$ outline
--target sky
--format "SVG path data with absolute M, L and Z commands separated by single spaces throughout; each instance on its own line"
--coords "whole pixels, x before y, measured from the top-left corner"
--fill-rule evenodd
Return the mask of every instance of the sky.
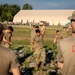
M 33 10 L 51 10 L 55 9 L 53 10 L 57 9 L 55 10 L 60 9 L 75 9 L 75 0 L 0 0 L 0 4 L 17 4 L 22 8 L 24 4 L 28 3 L 29 4 L 33 6 Z

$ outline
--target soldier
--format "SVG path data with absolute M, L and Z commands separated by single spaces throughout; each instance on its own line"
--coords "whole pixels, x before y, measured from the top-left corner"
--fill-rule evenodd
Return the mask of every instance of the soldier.
M 60 67 L 63 71 L 63 75 L 75 75 L 75 36 L 71 36 L 71 37 L 66 38 L 60 41 L 58 47 L 58 53 L 57 57 L 58 63 L 59 69 Z M 71 17 L 68 18 L 71 22 L 72 31 L 75 32 L 75 11 L 74 11 Z
M 20 73 L 19 66 L 20 66 L 17 59 L 15 54 L 14 54 L 12 50 L 5 48 L 0 45 L 0 75 L 8 75 L 9 73 L 10 68 L 13 74 L 14 75 L 20 75 Z M 0 36 L 1 36 L 3 29 L 3 27 L 1 23 L 0 25 Z
M 31 40 L 36 34 L 35 30 L 39 29 L 39 26 L 37 25 L 33 25 L 33 27 L 31 27 Z
M 55 36 L 53 44 L 54 43 L 55 45 L 55 43 L 59 44 L 58 43 L 63 37 L 59 30 L 56 31 L 56 36 Z
M 31 40 L 32 40 L 34 36 L 35 38 L 36 32 L 35 31 L 39 29 L 40 29 L 41 32 L 43 31 L 44 27 L 41 28 L 41 30 L 38 25 L 33 25 L 33 27 L 31 22 L 30 26 L 31 34 Z M 31 51 L 33 52 L 34 51 L 31 46 Z
M 35 25 L 32 26 L 32 24 L 30 24 L 31 34 L 31 40 L 36 34 L 35 30 L 39 29 L 39 26 Z M 32 46 L 31 48 L 32 53 L 33 51 Z
M 63 38 L 67 38 L 68 36 L 67 29 L 68 28 L 64 27 L 63 28 L 62 34 Z
M 35 69 L 38 70 L 38 66 L 41 61 L 42 65 L 42 68 L 44 68 L 45 58 L 45 50 L 43 44 L 43 38 L 46 28 L 46 23 L 44 21 L 43 30 L 42 31 L 38 30 L 40 29 L 36 30 L 36 36 L 32 38 L 34 39 L 31 40 L 31 45 L 34 50 L 35 50 L 34 55 L 35 59 L 36 57 L 35 62 L 36 60 L 36 65 Z
M 11 26 L 8 26 L 6 30 L 3 31 L 3 35 L 4 33 L 3 38 L 1 45 L 7 48 L 11 47 L 9 46 L 12 45 L 11 40 L 13 29 Z

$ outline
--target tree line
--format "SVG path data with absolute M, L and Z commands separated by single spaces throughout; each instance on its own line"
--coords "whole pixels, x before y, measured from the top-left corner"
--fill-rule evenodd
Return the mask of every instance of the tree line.
M 13 21 L 14 16 L 21 10 L 20 6 L 17 4 L 4 4 L 2 5 L 1 3 L 0 8 L 0 21 L 2 22 L 6 21 L 10 22 L 8 21 Z M 31 5 L 27 3 L 23 5 L 22 9 L 25 10 L 32 10 L 33 9 L 32 5 Z

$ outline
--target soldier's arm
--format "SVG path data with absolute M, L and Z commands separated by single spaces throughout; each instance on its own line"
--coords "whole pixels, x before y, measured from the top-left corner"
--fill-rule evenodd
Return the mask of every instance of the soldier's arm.
M 59 44 L 58 45 L 58 52 L 57 56 L 58 66 L 60 69 L 63 69 L 63 57 L 61 48 Z
M 55 44 L 57 40 L 58 39 L 54 38 L 53 44 Z
M 43 26 L 41 30 L 41 34 L 44 35 L 46 28 L 47 23 L 45 22 L 44 21 Z
M 5 39 L 7 38 L 3 37 L 3 41 L 11 45 L 12 43 Z
M 13 75 L 22 75 L 20 73 L 20 69 L 18 68 L 14 68 L 16 69 L 12 69 L 12 71 Z
M 65 38 L 64 37 L 63 33 L 61 33 L 61 39 Z
M 35 51 L 36 48 L 34 46 L 34 40 L 31 39 L 31 46 Z

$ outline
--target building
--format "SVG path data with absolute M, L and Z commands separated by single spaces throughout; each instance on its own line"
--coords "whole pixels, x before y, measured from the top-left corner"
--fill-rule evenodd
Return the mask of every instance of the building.
M 13 22 L 15 22 L 26 23 L 27 21 L 30 22 L 36 22 L 45 21 L 49 22 L 49 25 L 54 25 L 52 24 L 57 25 L 59 24 L 64 25 L 70 22 L 69 21 L 67 18 L 72 15 L 73 11 L 75 11 L 75 10 L 20 10 L 14 17 Z

